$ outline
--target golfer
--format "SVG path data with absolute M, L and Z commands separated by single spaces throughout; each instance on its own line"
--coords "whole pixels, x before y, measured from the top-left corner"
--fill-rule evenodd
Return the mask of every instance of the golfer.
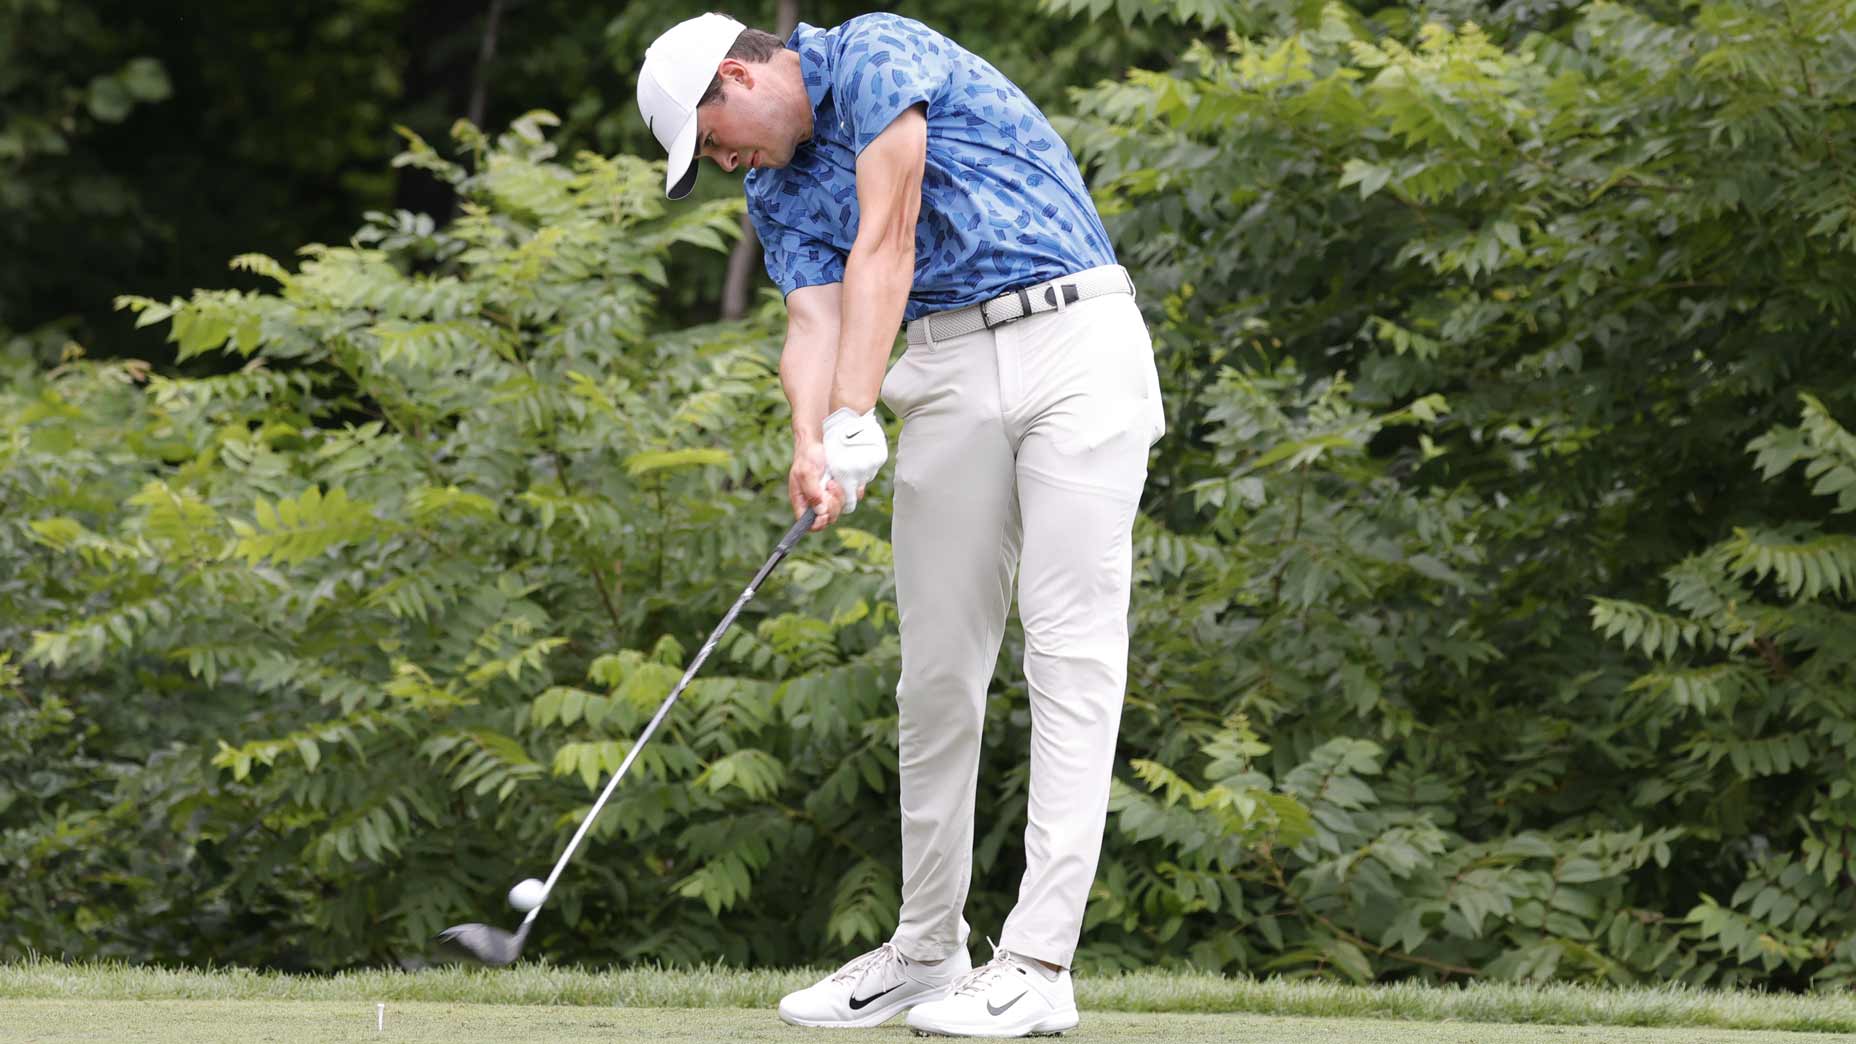
M 990 64 L 920 22 L 886 13 L 860 16 L 828 30 L 800 24 L 787 41 L 709 13 L 671 27 L 648 48 L 637 91 L 642 116 L 668 153 L 667 195 L 685 197 L 705 156 L 727 172 L 746 167 L 745 194 L 771 279 L 783 290 L 789 318 L 780 369 L 795 438 L 788 488 L 796 515 L 813 506 L 823 528 L 854 508 L 889 456 L 877 401 L 902 419 L 895 471 L 893 542 L 902 660 L 898 690 L 902 905 L 893 939 L 780 1003 L 781 1018 L 799 1026 L 873 1026 L 906 1009 L 911 1028 L 944 1035 L 1015 1036 L 1066 1031 L 1079 1023 L 1069 971 L 1100 851 L 1126 673 L 1132 524 L 1163 415 L 1149 334 L 1072 156 L 1037 106 Z M 1017 580 L 1032 724 L 1024 880 L 989 964 L 971 968 L 963 912 L 970 884 L 976 784 L 987 691 Z M 891 347 L 904 320 L 908 350 L 886 374 Z

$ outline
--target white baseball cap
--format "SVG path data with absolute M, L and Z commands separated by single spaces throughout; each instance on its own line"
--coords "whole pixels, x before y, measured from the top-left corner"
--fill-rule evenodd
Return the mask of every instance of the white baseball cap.
M 637 98 L 641 114 L 669 156 L 665 191 L 670 199 L 681 199 L 691 191 L 697 172 L 697 105 L 716 75 L 719 65 L 746 25 L 720 13 L 708 13 L 681 22 L 663 33 L 648 47 L 638 81 Z

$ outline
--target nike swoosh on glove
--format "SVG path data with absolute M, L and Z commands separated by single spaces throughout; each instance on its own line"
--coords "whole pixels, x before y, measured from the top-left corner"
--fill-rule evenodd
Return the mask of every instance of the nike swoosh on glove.
M 887 440 L 874 408 L 863 415 L 841 406 L 825 419 L 823 427 L 823 442 L 829 475 L 838 482 L 844 493 L 844 513 L 855 511 L 859 490 L 873 479 L 887 459 Z

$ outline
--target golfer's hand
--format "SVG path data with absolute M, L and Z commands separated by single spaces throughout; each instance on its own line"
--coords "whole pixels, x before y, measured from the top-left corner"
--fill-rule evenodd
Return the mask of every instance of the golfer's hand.
M 826 417 L 823 427 L 824 451 L 829 472 L 843 490 L 845 514 L 853 512 L 867 485 L 875 477 L 887 458 L 887 440 L 874 408 L 862 415 L 842 406 Z
M 789 472 L 789 496 L 796 519 L 802 515 L 808 506 L 816 508 L 816 517 L 810 531 L 821 530 L 836 520 L 842 512 L 842 491 L 836 482 L 830 480 L 826 468 L 826 456 L 822 442 L 812 441 L 795 445 L 793 464 Z

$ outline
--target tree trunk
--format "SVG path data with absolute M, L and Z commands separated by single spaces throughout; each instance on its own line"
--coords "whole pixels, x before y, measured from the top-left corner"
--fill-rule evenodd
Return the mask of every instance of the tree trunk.
M 721 317 L 725 320 L 741 319 L 747 310 L 754 271 L 761 263 L 762 255 L 760 243 L 749 218 L 745 213 L 741 219 L 742 235 L 730 257 L 722 297 Z M 799 19 L 799 0 L 780 0 L 777 13 L 777 35 L 784 39 L 792 33 Z
M 399 45 L 406 59 L 401 78 L 403 88 L 394 118 L 412 127 L 443 151 L 452 121 L 467 114 L 481 124 L 480 98 L 487 100 L 481 45 L 471 49 L 466 41 L 473 21 L 484 13 L 482 6 L 449 0 L 416 0 L 408 9 L 400 31 Z M 441 224 L 450 217 L 456 203 L 451 187 L 423 171 L 408 167 L 398 170 L 393 207 L 431 216 Z M 492 0 L 491 23 L 495 25 L 495 9 L 503 0 Z M 480 54 L 477 62 L 470 61 L 472 49 Z
M 474 73 L 468 116 L 471 123 L 481 128 L 484 123 L 490 74 L 490 66 L 495 56 L 499 26 L 505 0 L 491 0 Z

